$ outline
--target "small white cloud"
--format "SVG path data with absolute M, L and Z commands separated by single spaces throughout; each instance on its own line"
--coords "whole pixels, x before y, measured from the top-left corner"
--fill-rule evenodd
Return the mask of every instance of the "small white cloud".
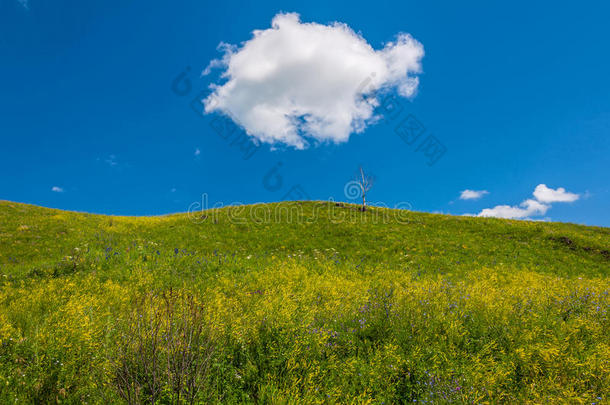
M 298 13 L 283 14 L 273 17 L 271 29 L 255 30 L 251 39 L 242 43 L 240 47 L 224 44 L 218 47 L 224 54 L 220 60 L 214 60 L 203 73 L 207 75 L 213 67 L 224 67 L 222 78 L 227 80 L 223 85 L 211 85 L 213 92 L 204 101 L 206 113 L 219 112 L 231 118 L 256 140 L 270 144 L 281 143 L 303 150 L 311 139 L 320 142 L 330 141 L 337 143 L 346 142 L 352 133 L 362 132 L 368 124 L 375 121 L 374 109 L 378 104 L 377 92 L 394 91 L 405 97 L 415 96 L 419 81 L 414 74 L 421 73 L 421 59 L 424 54 L 423 46 L 408 34 L 399 33 L 394 42 L 387 43 L 384 48 L 376 50 L 362 37 L 345 24 L 336 22 L 328 25 L 301 22 Z
M 579 198 L 579 194 L 569 193 L 563 188 L 559 188 L 555 190 L 548 188 L 545 184 L 540 184 L 535 189 L 533 193 L 535 199 L 528 199 L 522 202 L 519 206 L 499 205 L 492 208 L 483 209 L 477 216 L 484 217 L 493 217 L 511 219 L 529 219 L 533 216 L 540 216 L 545 215 L 547 211 L 551 208 L 551 203 L 558 202 L 572 202 Z
M 27 0 L 17 0 L 19 4 L 21 4 L 27 11 L 29 8 L 29 1 Z
M 578 194 L 567 192 L 564 188 L 560 187 L 555 190 L 546 186 L 545 184 L 539 184 L 535 189 L 533 193 L 534 196 L 538 201 L 546 203 L 561 202 L 572 202 L 578 200 L 580 196 Z
M 172 193 L 174 193 L 178 190 L 176 188 L 172 188 L 170 191 Z
M 479 199 L 485 195 L 490 193 L 489 192 L 485 190 L 481 190 L 479 191 L 466 189 L 462 191 L 459 198 L 462 200 L 475 200 Z
M 477 215 L 481 217 L 491 217 L 511 219 L 520 219 L 527 218 L 531 216 L 535 216 L 544 215 L 550 207 L 537 201 L 529 199 L 517 206 L 501 205 L 491 208 L 484 209 Z
M 195 155 L 196 157 L 200 155 L 201 153 L 200 149 L 198 148 L 196 148 L 194 153 L 194 157 Z
M 53 186 L 51 190 L 52 191 L 58 193 L 63 193 L 64 191 L 64 189 L 60 187 L 57 186 Z

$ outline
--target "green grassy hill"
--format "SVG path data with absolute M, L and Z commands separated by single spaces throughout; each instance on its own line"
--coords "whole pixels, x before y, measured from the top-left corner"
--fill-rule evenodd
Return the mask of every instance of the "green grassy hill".
M 610 399 L 610 229 L 569 224 L 458 217 L 375 208 L 362 212 L 352 205 L 323 202 L 296 202 L 247 206 L 157 217 L 113 217 L 70 212 L 0 201 L 0 403 L 75 403 L 126 402 L 194 403 L 237 402 L 282 403 L 423 403 L 548 402 L 607 403 Z

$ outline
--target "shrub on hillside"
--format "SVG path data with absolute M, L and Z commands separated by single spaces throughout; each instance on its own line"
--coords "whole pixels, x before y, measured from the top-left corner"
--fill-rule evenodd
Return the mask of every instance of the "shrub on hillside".
M 129 404 L 165 402 L 175 404 L 184 403 L 193 404 L 202 392 L 208 375 L 210 359 L 214 350 L 203 317 L 203 309 L 191 295 L 170 290 L 158 296 L 150 294 L 135 303 L 135 308 L 127 318 L 124 331 L 119 338 L 116 355 L 112 362 L 114 366 L 113 385 L 120 396 Z

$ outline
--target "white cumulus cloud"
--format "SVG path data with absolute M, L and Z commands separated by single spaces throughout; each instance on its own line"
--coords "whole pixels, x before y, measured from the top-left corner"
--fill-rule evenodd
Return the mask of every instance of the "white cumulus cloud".
M 579 199 L 579 195 L 574 193 L 567 192 L 564 188 L 560 187 L 555 190 L 546 186 L 545 184 L 539 184 L 535 189 L 533 194 L 537 200 L 545 203 L 562 202 L 571 202 L 575 201 Z
M 485 190 L 478 190 L 480 191 L 466 189 L 462 191 L 459 198 L 462 200 L 474 200 L 479 199 L 485 195 L 490 193 L 489 192 Z
M 59 193 L 63 193 L 64 191 L 64 189 L 60 187 L 56 186 L 53 186 L 51 190 L 51 191 Z
M 242 43 L 240 47 L 224 44 L 219 45 L 224 57 L 210 63 L 204 74 L 210 73 L 211 68 L 221 67 L 224 84 L 212 84 L 212 93 L 203 101 L 206 113 L 217 112 L 229 116 L 251 136 L 259 141 L 272 144 L 281 142 L 301 150 L 308 145 L 308 139 L 322 142 L 329 141 L 338 143 L 347 141 L 352 133 L 362 132 L 370 122 L 374 121 L 374 107 L 379 104 L 376 94 L 387 91 L 396 91 L 404 97 L 414 96 L 418 86 L 418 79 L 414 74 L 421 72 L 421 59 L 424 54 L 423 46 L 408 34 L 399 32 L 394 41 L 377 50 L 347 25 L 336 22 L 329 25 L 301 22 L 298 13 L 284 14 L 280 13 L 273 18 L 271 29 L 255 30 L 251 39 Z
M 520 219 L 527 218 L 531 216 L 537 216 L 544 215 L 550 207 L 537 201 L 532 199 L 527 199 L 518 206 L 501 205 L 491 208 L 484 209 L 477 215 L 481 217 L 491 217 L 511 219 Z
M 492 208 L 483 209 L 477 216 L 484 217 L 493 217 L 511 219 L 521 219 L 545 215 L 547 211 L 551 208 L 551 203 L 560 202 L 572 202 L 578 200 L 581 195 L 567 192 L 564 188 L 553 189 L 549 188 L 544 184 L 540 184 L 535 189 L 533 193 L 535 199 L 527 199 L 517 206 L 503 205 L 499 205 Z

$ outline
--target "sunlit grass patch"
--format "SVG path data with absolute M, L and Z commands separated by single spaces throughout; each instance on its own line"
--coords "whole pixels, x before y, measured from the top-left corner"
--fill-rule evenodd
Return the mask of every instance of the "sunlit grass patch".
M 406 212 L 405 221 L 334 222 L 323 202 L 300 203 L 299 221 L 291 221 L 287 210 L 275 220 L 234 224 L 225 210 L 219 210 L 216 221 L 191 222 L 186 215 L 145 218 L 104 217 L 51 210 L 11 203 L 0 203 L 0 401 L 25 403 L 146 401 L 154 395 L 161 403 L 182 398 L 185 402 L 342 403 L 490 403 L 549 402 L 602 403 L 608 400 L 610 381 L 609 262 L 602 252 L 610 245 L 607 229 L 571 225 L 452 217 Z M 183 359 L 206 359 L 199 374 L 168 360 L 170 353 Z M 167 297 L 176 297 L 173 322 L 168 320 Z M 190 388 L 176 383 L 196 374 Z M 196 332 L 202 339 L 185 339 Z

